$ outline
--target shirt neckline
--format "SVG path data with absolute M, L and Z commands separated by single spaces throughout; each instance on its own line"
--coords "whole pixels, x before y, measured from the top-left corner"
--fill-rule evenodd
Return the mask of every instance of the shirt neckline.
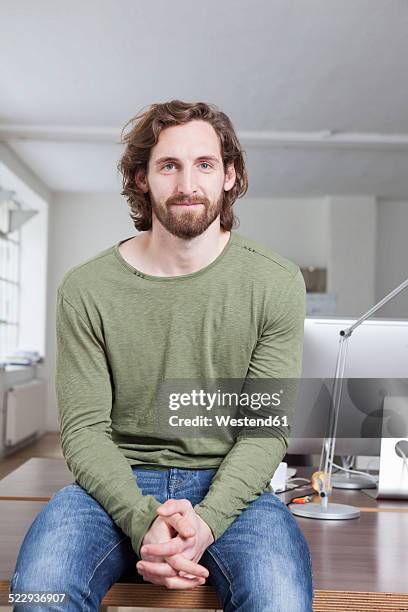
M 158 282 L 175 282 L 182 281 L 198 277 L 204 274 L 219 263 L 225 256 L 227 252 L 228 252 L 233 241 L 233 233 L 231 230 L 229 238 L 221 253 L 210 264 L 194 272 L 183 275 L 169 276 L 157 276 L 148 274 L 139 270 L 130 264 L 124 259 L 119 250 L 120 245 L 134 237 L 134 236 L 121 240 L 112 247 L 113 252 L 120 264 L 133 274 L 149 281 Z

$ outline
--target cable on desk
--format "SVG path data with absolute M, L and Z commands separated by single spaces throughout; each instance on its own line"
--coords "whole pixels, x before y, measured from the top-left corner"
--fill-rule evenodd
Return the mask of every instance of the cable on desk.
M 369 478 L 375 482 L 376 483 L 378 482 L 378 478 L 366 472 L 354 469 L 345 468 L 333 462 L 332 461 L 332 466 L 336 468 L 339 470 L 352 474 L 357 474 L 365 476 Z

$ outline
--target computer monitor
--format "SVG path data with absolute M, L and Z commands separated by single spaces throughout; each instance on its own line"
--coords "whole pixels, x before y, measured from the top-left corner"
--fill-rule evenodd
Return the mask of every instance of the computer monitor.
M 354 331 L 349 339 L 339 420 L 339 425 L 335 451 L 337 455 L 358 455 L 375 456 L 380 454 L 381 432 L 381 414 L 384 396 L 408 396 L 408 320 L 397 320 L 382 318 L 374 318 L 365 321 Z M 324 437 L 327 433 L 327 428 L 331 397 L 330 380 L 334 378 L 339 345 L 339 332 L 351 326 L 358 319 L 329 317 L 325 318 L 310 317 L 305 319 L 305 328 L 302 377 L 288 452 L 292 454 L 320 454 Z M 316 384 L 308 384 L 307 379 L 315 379 Z M 363 437 L 358 436 L 361 431 L 366 432 Z M 369 417 L 374 414 L 377 418 Z

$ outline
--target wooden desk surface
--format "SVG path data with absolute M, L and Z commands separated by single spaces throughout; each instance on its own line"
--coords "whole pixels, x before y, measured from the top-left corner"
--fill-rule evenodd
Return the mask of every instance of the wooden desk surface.
M 74 478 L 72 474 L 69 470 L 63 458 L 31 458 L 9 474 L 0 481 L 0 500 L 48 501 L 54 493 L 68 484 L 74 482 Z
M 56 491 L 73 482 L 74 478 L 63 458 L 31 458 L 0 481 L 0 500 L 48 501 Z M 358 490 L 352 491 L 341 489 L 333 490 L 332 501 L 358 506 L 363 511 L 408 511 L 408 500 L 376 500 Z M 288 503 L 293 497 L 305 494 L 303 489 L 298 489 L 278 496 Z M 312 468 L 299 468 L 297 476 L 310 475 Z
M 398 594 L 398 607 L 378 607 L 365 609 L 408 610 L 408 598 L 407 589 L 408 579 L 408 503 L 394 500 L 375 500 L 359 491 L 337 490 L 333 496 L 333 501 L 343 502 L 363 508 L 360 518 L 346 521 L 323 521 L 296 517 L 310 546 L 313 562 L 314 584 L 316 590 L 346 595 L 361 593 L 367 603 L 370 594 L 384 594 L 390 606 L 392 594 Z M 63 459 L 36 459 L 28 461 L 0 482 L 0 542 L 0 591 L 6 592 L 23 538 L 35 517 L 55 491 L 72 482 L 73 478 Z M 36 500 L 27 501 L 27 496 L 35 492 Z M 25 495 L 21 496 L 21 485 L 25 486 Z M 364 610 L 356 605 L 349 610 Z M 318 610 L 333 609 L 326 604 L 327 608 L 314 608 Z M 37 501 L 40 496 L 44 501 Z

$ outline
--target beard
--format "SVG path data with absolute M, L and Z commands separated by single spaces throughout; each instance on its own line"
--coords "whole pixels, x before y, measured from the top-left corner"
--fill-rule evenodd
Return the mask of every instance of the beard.
M 224 195 L 222 191 L 218 200 L 211 203 L 206 197 L 193 196 L 187 197 L 178 195 L 168 198 L 164 204 L 160 204 L 156 202 L 150 192 L 150 196 L 152 207 L 152 211 L 163 226 L 172 234 L 180 238 L 189 239 L 199 236 L 211 225 L 220 213 L 222 208 Z M 174 206 L 177 204 L 181 204 L 187 202 L 197 204 L 201 204 L 201 206 Z

